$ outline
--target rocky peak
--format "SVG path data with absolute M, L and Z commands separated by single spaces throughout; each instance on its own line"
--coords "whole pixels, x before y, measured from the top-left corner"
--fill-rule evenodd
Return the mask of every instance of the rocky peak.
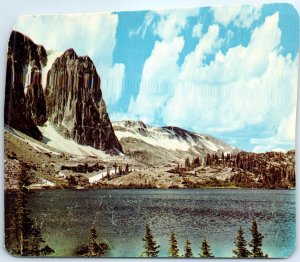
M 26 108 L 27 112 L 30 114 L 32 119 L 36 125 L 42 125 L 46 122 L 47 118 L 46 117 L 46 104 L 44 96 L 43 89 L 41 82 L 42 76 L 41 70 L 36 67 L 32 67 L 29 72 L 29 84 L 25 86 L 27 87 L 25 88 Z
M 42 136 L 36 125 L 36 124 L 44 122 L 46 120 L 40 120 L 44 110 L 44 118 L 45 116 L 45 104 L 43 101 L 43 94 L 40 82 L 41 75 L 40 70 L 47 62 L 47 56 L 45 48 L 41 45 L 37 45 L 28 37 L 16 31 L 12 31 L 9 41 L 7 57 L 7 68 L 5 94 L 5 124 L 18 130 L 36 139 L 41 140 Z M 26 87 L 26 80 L 30 78 L 28 87 Z M 25 96 L 25 90 L 28 95 Z M 37 107 L 38 109 L 31 110 Z
M 53 123 L 57 127 L 57 131 L 66 137 L 74 140 L 80 144 L 92 146 L 92 147 L 113 153 L 122 152 L 122 148 L 115 134 L 107 112 L 105 103 L 102 96 L 101 86 L 101 80 L 91 59 L 86 56 L 78 56 L 73 49 L 69 49 L 62 55 L 56 59 L 48 73 L 47 77 L 46 92 L 46 96 L 47 114 L 49 121 Z
M 147 125 L 144 122 L 140 121 L 134 121 L 126 120 L 122 123 L 124 123 L 124 127 L 134 127 L 138 128 L 147 129 Z

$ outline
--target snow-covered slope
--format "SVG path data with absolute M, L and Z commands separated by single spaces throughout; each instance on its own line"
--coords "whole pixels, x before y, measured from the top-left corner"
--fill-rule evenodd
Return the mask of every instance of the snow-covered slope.
M 221 154 L 222 152 L 225 154 L 239 151 L 234 147 L 227 144 L 220 140 L 208 135 L 199 134 L 176 127 L 155 127 L 147 125 L 139 121 L 120 121 L 118 122 L 113 122 L 115 133 L 121 143 L 125 153 L 140 158 L 140 160 L 144 157 L 148 161 L 156 163 L 161 161 L 165 162 L 166 158 L 170 162 L 178 161 L 180 159 L 190 156 L 192 157 L 197 156 L 203 157 L 207 155 L 207 153 L 213 154 L 217 153 Z
M 70 139 L 67 139 L 58 133 L 54 127 L 48 122 L 41 127 L 38 127 L 41 132 L 42 132 L 43 138 L 42 142 L 46 144 L 51 147 L 55 148 L 63 152 L 66 152 L 74 155 L 85 156 L 94 156 L 102 158 L 107 158 L 108 156 L 106 153 L 100 150 L 94 148 L 90 146 L 87 146 L 81 145 Z

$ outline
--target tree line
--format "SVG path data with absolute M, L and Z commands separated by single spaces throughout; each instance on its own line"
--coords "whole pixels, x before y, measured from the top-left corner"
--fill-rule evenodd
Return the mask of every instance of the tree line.
M 296 180 L 295 171 L 295 154 L 292 150 L 286 153 L 276 152 L 259 153 L 261 154 L 245 152 L 240 152 L 236 154 L 224 154 L 223 152 L 220 154 L 208 154 L 204 157 L 195 157 L 191 160 L 188 156 L 184 161 L 184 165 L 177 164 L 177 168 L 173 171 L 179 172 L 190 171 L 202 166 L 221 167 L 229 167 L 235 173 L 229 181 L 237 184 L 249 186 L 257 186 L 261 185 L 265 187 L 277 187 L 281 188 L 288 187 L 295 187 Z M 258 179 L 258 181 L 253 181 L 249 178 L 249 174 L 247 172 L 254 174 Z
M 248 244 L 244 236 L 244 231 L 242 227 L 240 227 L 234 240 L 235 248 L 232 252 L 233 252 L 233 257 L 238 258 L 265 258 L 269 256 L 263 253 L 262 246 L 262 242 L 264 237 L 261 232 L 259 232 L 257 223 L 255 218 L 253 218 L 251 228 L 249 229 L 251 233 L 251 240 Z M 169 242 L 168 256 L 174 258 L 178 258 L 182 257 L 187 258 L 194 258 L 194 253 L 192 249 L 191 242 L 187 238 L 184 246 L 183 254 L 181 256 L 180 251 L 178 245 L 177 237 L 175 231 L 172 231 L 170 235 Z M 145 234 L 143 238 L 144 245 L 144 249 L 141 255 L 143 257 L 150 257 L 154 258 L 159 256 L 160 246 L 155 239 L 151 228 L 149 224 L 147 224 Z M 198 253 L 198 257 L 205 258 L 214 258 L 214 256 L 211 247 L 208 242 L 207 238 L 204 238 L 200 245 L 200 252 Z M 250 251 L 248 248 L 249 245 Z

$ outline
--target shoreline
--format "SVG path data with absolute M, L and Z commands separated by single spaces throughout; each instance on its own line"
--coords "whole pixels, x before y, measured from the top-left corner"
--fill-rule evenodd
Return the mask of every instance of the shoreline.
M 296 191 L 296 188 L 264 188 L 244 187 L 212 187 L 206 186 L 208 187 L 194 188 L 130 188 L 126 187 L 112 188 L 29 188 L 30 191 L 59 191 L 63 190 L 68 191 L 88 191 L 109 190 L 157 190 L 161 191 L 176 190 L 180 191 L 185 190 L 209 190 L 213 189 L 218 190 L 224 189 L 233 190 L 268 190 L 273 191 L 278 190 L 276 191 L 285 190 Z M 19 191 L 19 189 L 4 189 L 4 192 L 14 192 Z

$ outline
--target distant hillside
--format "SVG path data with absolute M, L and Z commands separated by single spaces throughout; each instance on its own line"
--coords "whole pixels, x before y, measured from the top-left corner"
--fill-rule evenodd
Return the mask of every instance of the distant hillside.
M 170 170 L 170 172 L 183 175 L 189 174 L 214 173 L 217 175 L 218 179 L 214 179 L 211 184 L 214 186 L 228 186 L 232 185 L 240 187 L 267 188 L 294 188 L 296 184 L 295 169 L 295 151 L 293 150 L 286 153 L 274 152 L 260 153 L 260 154 L 248 152 L 240 152 L 236 154 L 230 154 L 218 156 L 217 154 L 207 154 L 202 163 L 199 158 L 190 159 L 188 158 L 184 159 L 184 164 L 179 165 L 175 168 Z M 199 187 L 200 185 L 189 180 L 190 183 L 187 187 Z M 226 176 L 220 175 L 226 171 Z
M 240 152 L 239 150 L 233 146 L 229 145 L 218 139 L 208 135 L 199 134 L 182 129 L 178 127 L 173 127 L 169 126 L 165 127 L 155 127 L 147 125 L 140 121 L 121 121 L 117 122 L 113 122 L 113 127 L 118 138 L 121 144 L 125 154 L 151 165 L 158 166 L 177 163 L 184 157 L 204 157 L 208 154 L 222 154 L 220 153 L 228 154 Z

